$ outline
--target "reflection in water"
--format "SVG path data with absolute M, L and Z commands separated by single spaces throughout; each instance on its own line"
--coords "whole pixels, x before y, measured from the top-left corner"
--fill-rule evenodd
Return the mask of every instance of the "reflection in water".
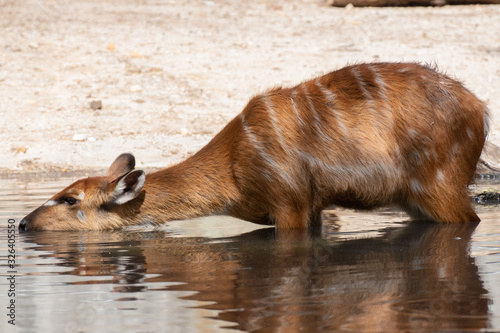
M 45 257 L 58 258 L 60 265 L 70 270 L 66 274 L 86 277 L 69 284 L 111 284 L 113 292 L 142 294 L 150 292 L 195 291 L 182 299 L 201 301 L 204 309 L 217 310 L 215 319 L 226 322 L 223 326 L 241 330 L 270 332 L 319 331 L 373 331 L 396 332 L 452 330 L 479 330 L 487 327 L 488 313 L 488 298 L 473 258 L 469 254 L 470 238 L 476 226 L 468 224 L 450 225 L 423 223 L 410 223 L 403 226 L 384 229 L 378 238 L 340 240 L 336 232 L 315 236 L 310 236 L 264 229 L 229 238 L 213 239 L 198 237 L 171 237 L 170 233 L 159 231 L 148 232 L 128 231 L 68 233 L 44 232 L 22 235 L 25 242 L 37 244 L 31 247 Z

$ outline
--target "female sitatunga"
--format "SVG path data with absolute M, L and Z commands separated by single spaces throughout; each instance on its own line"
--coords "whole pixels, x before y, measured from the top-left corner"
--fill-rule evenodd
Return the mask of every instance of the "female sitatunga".
M 120 155 L 111 166 L 106 177 L 92 177 L 77 181 L 53 197 L 22 220 L 19 226 L 21 230 L 57 230 L 108 229 L 145 223 L 160 224 L 164 222 L 212 214 L 226 214 L 256 223 L 275 224 L 278 229 L 303 228 L 319 225 L 322 208 L 332 205 L 361 209 L 392 205 L 400 206 L 415 218 L 445 222 L 478 222 L 466 190 L 472 179 L 487 133 L 488 114 L 486 106 L 459 82 L 426 66 L 410 63 L 373 63 L 349 66 L 289 88 L 275 88 L 253 98 L 241 113 L 196 154 L 179 164 L 147 175 L 141 170 L 136 170 L 133 156 L 129 154 Z

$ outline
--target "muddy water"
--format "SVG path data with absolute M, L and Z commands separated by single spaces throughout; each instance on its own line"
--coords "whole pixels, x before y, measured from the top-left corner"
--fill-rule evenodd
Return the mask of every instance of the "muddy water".
M 477 207 L 482 221 L 479 225 L 444 225 L 408 222 L 404 214 L 385 210 L 369 213 L 338 211 L 339 219 L 330 219 L 319 233 L 307 237 L 300 234 L 281 232 L 222 217 L 171 223 L 159 229 L 139 228 L 110 232 L 44 232 L 15 234 L 15 274 L 8 273 L 8 220 L 17 222 L 28 212 L 73 179 L 27 181 L 18 179 L 0 180 L 0 296 L 0 332 L 210 332 L 251 331 L 274 332 L 312 331 L 381 332 L 458 331 L 500 331 L 500 207 Z M 9 306 L 13 299 L 15 306 L 15 326 L 9 324 Z M 482 187 L 499 189 L 499 185 L 483 184 Z M 8 294 L 14 287 L 15 297 Z

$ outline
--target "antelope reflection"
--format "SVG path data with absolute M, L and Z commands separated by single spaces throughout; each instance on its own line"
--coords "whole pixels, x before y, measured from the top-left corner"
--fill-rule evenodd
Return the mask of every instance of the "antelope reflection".
M 211 302 L 203 308 L 219 310 L 217 318 L 231 323 L 229 327 L 250 331 L 279 331 L 288 332 L 313 330 L 385 331 L 479 330 L 488 326 L 488 298 L 473 258 L 469 254 L 470 239 L 476 224 L 435 224 L 414 222 L 400 228 L 383 229 L 380 237 L 363 239 L 339 240 L 334 233 L 327 236 L 304 236 L 280 231 L 277 235 L 274 229 L 264 229 L 234 237 L 222 239 L 190 238 L 174 238 L 163 232 L 91 232 L 75 234 L 64 242 L 54 242 L 52 232 L 44 232 L 31 235 L 41 250 L 52 252 L 51 256 L 63 259 L 62 265 L 74 268 L 69 274 L 91 276 L 110 276 L 109 280 L 84 280 L 83 284 L 95 283 L 114 284 L 113 291 L 184 290 L 197 292 L 185 299 Z M 174 285 L 165 282 L 182 282 Z

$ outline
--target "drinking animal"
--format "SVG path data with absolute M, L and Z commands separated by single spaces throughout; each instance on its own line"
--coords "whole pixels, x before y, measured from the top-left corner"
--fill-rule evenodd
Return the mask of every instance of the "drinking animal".
M 211 214 L 226 214 L 255 223 L 275 224 L 278 229 L 306 228 L 320 225 L 322 209 L 332 205 L 358 209 L 368 209 L 391 205 L 399 206 L 415 218 L 443 222 L 478 222 L 479 218 L 472 208 L 468 192 L 487 135 L 488 113 L 487 106 L 459 82 L 427 66 L 413 63 L 368 63 L 348 66 L 291 87 L 277 87 L 252 98 L 242 112 L 231 121 L 201 150 L 181 163 L 150 174 L 135 169 L 134 157 L 129 154 L 120 155 L 111 166 L 107 176 L 82 179 L 72 184 L 23 219 L 18 227 L 22 230 L 59 230 L 110 229 L 145 223 L 160 224 L 170 220 L 186 219 Z

